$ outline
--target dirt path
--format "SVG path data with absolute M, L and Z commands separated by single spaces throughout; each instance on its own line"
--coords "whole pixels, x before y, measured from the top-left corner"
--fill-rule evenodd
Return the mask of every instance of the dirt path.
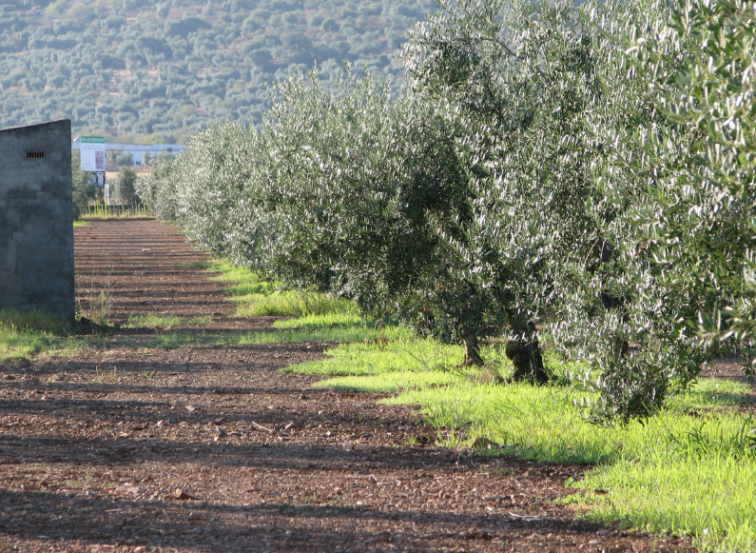
M 596 552 L 682 550 L 684 542 L 611 531 L 575 519 L 575 513 L 552 500 L 570 494 L 563 483 L 580 469 L 501 459 L 488 460 L 440 447 L 408 447 L 411 438 L 434 437 L 411 408 L 381 406 L 376 395 L 336 393 L 309 388 L 314 378 L 280 374 L 278 368 L 320 356 L 322 345 L 310 344 L 234 347 L 155 348 L 153 331 L 137 330 L 109 337 L 99 350 L 87 350 L 73 357 L 0 364 L 5 379 L 0 381 L 0 552 L 65 551 L 298 552 L 585 551 Z M 76 254 L 81 303 L 111 299 L 108 316 L 123 320 L 131 313 L 164 313 L 190 317 L 214 315 L 204 328 L 217 332 L 270 328 L 271 318 L 233 319 L 220 287 L 186 265 L 202 260 L 170 226 L 152 221 L 97 222 L 76 231 Z

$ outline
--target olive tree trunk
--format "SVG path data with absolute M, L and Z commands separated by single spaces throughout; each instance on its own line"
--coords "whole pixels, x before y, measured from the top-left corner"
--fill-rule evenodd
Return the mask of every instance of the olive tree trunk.
M 463 337 L 465 356 L 463 366 L 483 366 L 484 362 L 479 353 L 479 343 L 477 335 L 473 334 L 467 334 Z
M 520 381 L 527 380 L 534 383 L 543 384 L 549 380 L 548 376 L 544 369 L 543 360 L 540 347 L 538 340 L 512 340 L 507 343 L 505 351 L 506 355 L 513 363 L 515 370 L 513 378 L 516 381 Z

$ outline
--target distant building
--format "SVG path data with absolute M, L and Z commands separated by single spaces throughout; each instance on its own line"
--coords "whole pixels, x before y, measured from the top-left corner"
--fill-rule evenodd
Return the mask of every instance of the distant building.
M 134 166 L 144 166 L 145 155 L 148 154 L 152 157 L 154 157 L 161 153 L 176 154 L 180 153 L 184 146 L 182 145 L 157 144 L 153 145 L 143 145 L 116 143 L 105 143 L 105 150 L 123 151 L 131 154 L 133 158 Z M 72 143 L 72 150 L 80 150 L 80 137 L 76 137 Z

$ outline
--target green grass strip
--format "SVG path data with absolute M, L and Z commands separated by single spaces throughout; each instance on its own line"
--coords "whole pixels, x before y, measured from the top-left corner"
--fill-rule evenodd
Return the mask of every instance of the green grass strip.
M 161 313 L 130 313 L 126 321 L 122 326 L 126 328 L 140 328 L 163 329 L 169 329 L 175 327 L 184 327 L 201 326 L 209 324 L 212 320 L 211 315 L 201 315 L 188 318 L 184 318 L 173 315 Z
M 411 338 L 408 331 L 402 327 L 388 327 L 386 337 L 392 340 L 386 344 L 382 342 L 366 342 L 353 343 L 327 350 L 325 359 L 293 366 L 289 370 L 307 374 L 334 375 L 344 376 L 367 375 L 374 376 L 389 373 L 396 375 L 403 373 L 438 371 L 451 372 L 463 359 L 462 349 L 457 346 L 441 344 L 435 340 L 416 340 Z
M 155 347 L 165 348 L 232 346 L 263 345 L 267 344 L 313 342 L 329 342 L 340 343 L 368 341 L 375 342 L 385 336 L 398 336 L 408 331 L 400 327 L 389 330 L 385 330 L 361 324 L 329 328 L 298 328 L 277 330 L 270 332 L 261 331 L 257 332 L 229 333 L 214 331 L 189 332 L 182 330 L 177 330 L 160 334 L 155 337 Z
M 625 527 L 661 533 L 693 536 L 698 544 L 716 551 L 756 552 L 756 421 L 739 410 L 754 402 L 748 385 L 726 380 L 702 379 L 691 390 L 671 398 L 664 412 L 642 424 L 634 422 L 625 427 L 598 427 L 587 421 L 585 408 L 594 396 L 580 388 L 553 385 L 537 387 L 526 384 L 493 384 L 493 374 L 507 375 L 510 367 L 495 348 L 484 352 L 492 367 L 481 371 L 462 371 L 456 367 L 462 360 L 462 348 L 407 336 L 392 341 L 348 344 L 327 350 L 327 359 L 289 367 L 289 371 L 330 376 L 315 386 L 370 392 L 396 392 L 385 404 L 421 405 L 426 421 L 438 429 L 442 445 L 471 447 L 476 438 L 485 437 L 502 447 L 484 452 L 491 455 L 508 454 L 546 462 L 592 465 L 583 480 L 571 483 L 578 494 L 572 499 L 590 507 L 589 518 Z M 564 367 L 553 367 L 558 374 L 567 372 Z
M 359 310 L 354 302 L 329 296 L 322 293 L 298 290 L 280 291 L 280 284 L 268 280 L 262 275 L 245 267 L 235 266 L 223 260 L 214 260 L 203 268 L 208 272 L 220 273 L 210 279 L 228 284 L 225 290 L 233 296 L 229 299 L 237 304 L 235 316 L 288 316 L 295 317 L 318 316 L 331 316 L 339 314 L 359 316 Z
M 276 321 L 273 326 L 278 329 L 301 328 L 310 328 L 342 326 L 356 326 L 367 324 L 360 315 L 355 313 L 327 313 L 318 315 L 308 315 L 296 318 Z

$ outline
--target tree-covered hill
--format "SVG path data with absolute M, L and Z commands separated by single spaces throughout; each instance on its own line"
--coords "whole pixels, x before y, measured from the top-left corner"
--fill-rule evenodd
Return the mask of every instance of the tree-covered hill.
M 206 122 L 225 119 L 256 123 L 269 103 L 265 83 L 276 81 L 296 67 L 309 68 L 316 62 L 324 74 L 337 73 L 345 59 L 355 62 L 367 61 L 372 71 L 399 76 L 401 64 L 394 59 L 410 25 L 436 7 L 431 0 L 59 0 L 0 0 L 0 129 L 62 118 L 71 118 L 76 133 L 98 133 L 116 141 L 181 142 Z

